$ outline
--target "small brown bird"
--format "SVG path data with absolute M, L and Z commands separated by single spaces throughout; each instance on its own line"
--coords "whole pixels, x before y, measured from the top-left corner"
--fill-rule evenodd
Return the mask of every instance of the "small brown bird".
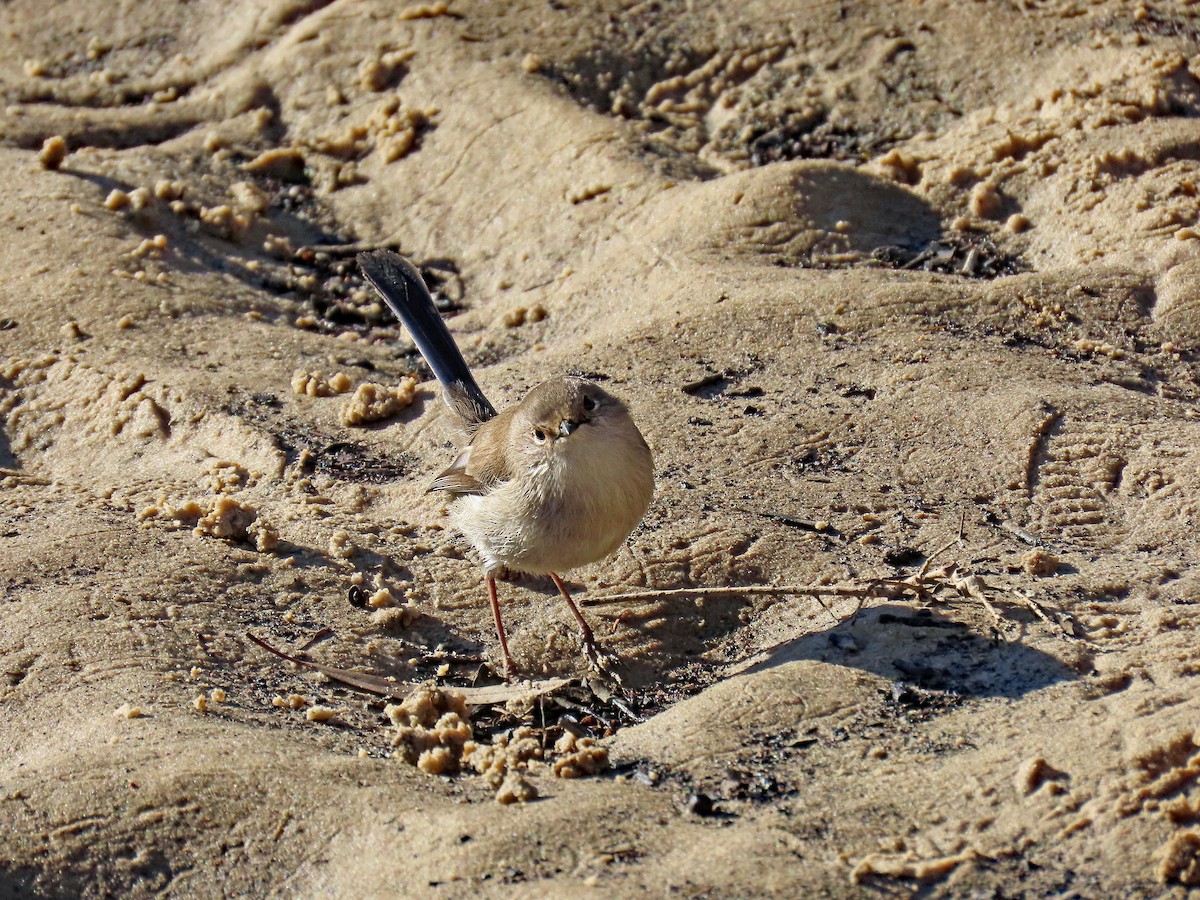
M 438 312 L 420 274 L 411 263 L 391 251 L 374 251 L 357 257 L 362 272 L 407 329 L 441 385 L 445 401 L 466 427 L 471 439 L 448 468 L 434 480 L 429 490 L 444 490 L 454 496 L 450 517 L 481 557 L 507 677 L 517 671 L 508 648 L 497 596 L 496 573 L 503 569 L 551 576 L 580 626 L 584 649 L 592 663 L 598 662 L 592 631 L 567 591 L 558 573 L 599 560 L 615 552 L 641 520 L 654 492 L 652 454 L 624 405 L 593 382 L 574 377 L 557 377 L 532 388 L 520 402 L 498 414 L 475 381 Z

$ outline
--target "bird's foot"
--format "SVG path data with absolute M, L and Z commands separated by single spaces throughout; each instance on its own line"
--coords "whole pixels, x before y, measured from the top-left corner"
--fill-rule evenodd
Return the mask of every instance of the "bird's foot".
M 583 650 L 591 669 L 603 678 L 614 683 L 618 686 L 622 686 L 622 680 L 617 670 L 620 660 L 617 656 L 600 651 L 594 643 L 585 640 L 583 644 Z

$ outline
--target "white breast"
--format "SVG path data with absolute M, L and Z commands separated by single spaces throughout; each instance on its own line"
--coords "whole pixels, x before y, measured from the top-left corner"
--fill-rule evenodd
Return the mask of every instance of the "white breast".
M 489 571 L 502 567 L 537 574 L 560 572 L 594 562 L 614 552 L 641 520 L 653 494 L 653 463 L 650 451 L 630 421 L 628 430 L 587 424 L 562 442 L 545 462 L 487 494 L 466 496 L 455 502 L 451 520 L 475 546 Z

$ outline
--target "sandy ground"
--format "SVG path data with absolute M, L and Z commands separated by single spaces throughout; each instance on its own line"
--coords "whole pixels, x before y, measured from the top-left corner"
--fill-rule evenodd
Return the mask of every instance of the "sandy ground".
M 130 0 L 100 14 L 92 4 L 14 0 L 0 7 L 0 214 L 5 244 L 0 319 L 0 895 L 571 896 L 964 895 L 1180 896 L 1200 882 L 1200 615 L 1196 613 L 1200 466 L 1200 15 L 1191 3 L 1053 0 L 886 2 L 454 2 L 407 7 L 378 0 Z M 431 776 L 398 758 L 385 702 L 269 656 L 248 635 L 330 666 L 466 686 L 488 684 L 498 653 L 478 570 L 425 485 L 454 453 L 446 417 L 412 347 L 353 272 L 352 246 L 397 247 L 422 264 L 481 383 L 499 406 L 554 372 L 587 373 L 627 400 L 657 457 L 658 492 L 645 521 L 616 557 L 569 576 L 626 686 L 620 695 L 587 678 L 543 699 L 475 710 L 480 745 L 525 724 L 540 749 L 571 731 L 600 738 L 610 769 L 570 780 L 535 762 L 523 777 L 541 798 L 503 806 L 484 776 Z M 586 676 L 569 616 L 548 582 L 502 583 L 514 656 L 535 676 Z M 603 602 L 614 593 L 701 587 L 874 585 L 873 598 L 720 591 Z M 413 403 L 363 423 L 349 412 L 362 384 L 382 395 L 416 373 Z M 329 722 L 309 721 L 313 705 L 340 710 Z

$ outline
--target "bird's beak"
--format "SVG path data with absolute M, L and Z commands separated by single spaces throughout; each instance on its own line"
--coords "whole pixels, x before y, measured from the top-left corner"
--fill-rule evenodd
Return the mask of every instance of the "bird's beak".
M 579 427 L 580 422 L 572 420 L 561 420 L 559 427 L 559 433 L 562 437 L 566 437 Z

